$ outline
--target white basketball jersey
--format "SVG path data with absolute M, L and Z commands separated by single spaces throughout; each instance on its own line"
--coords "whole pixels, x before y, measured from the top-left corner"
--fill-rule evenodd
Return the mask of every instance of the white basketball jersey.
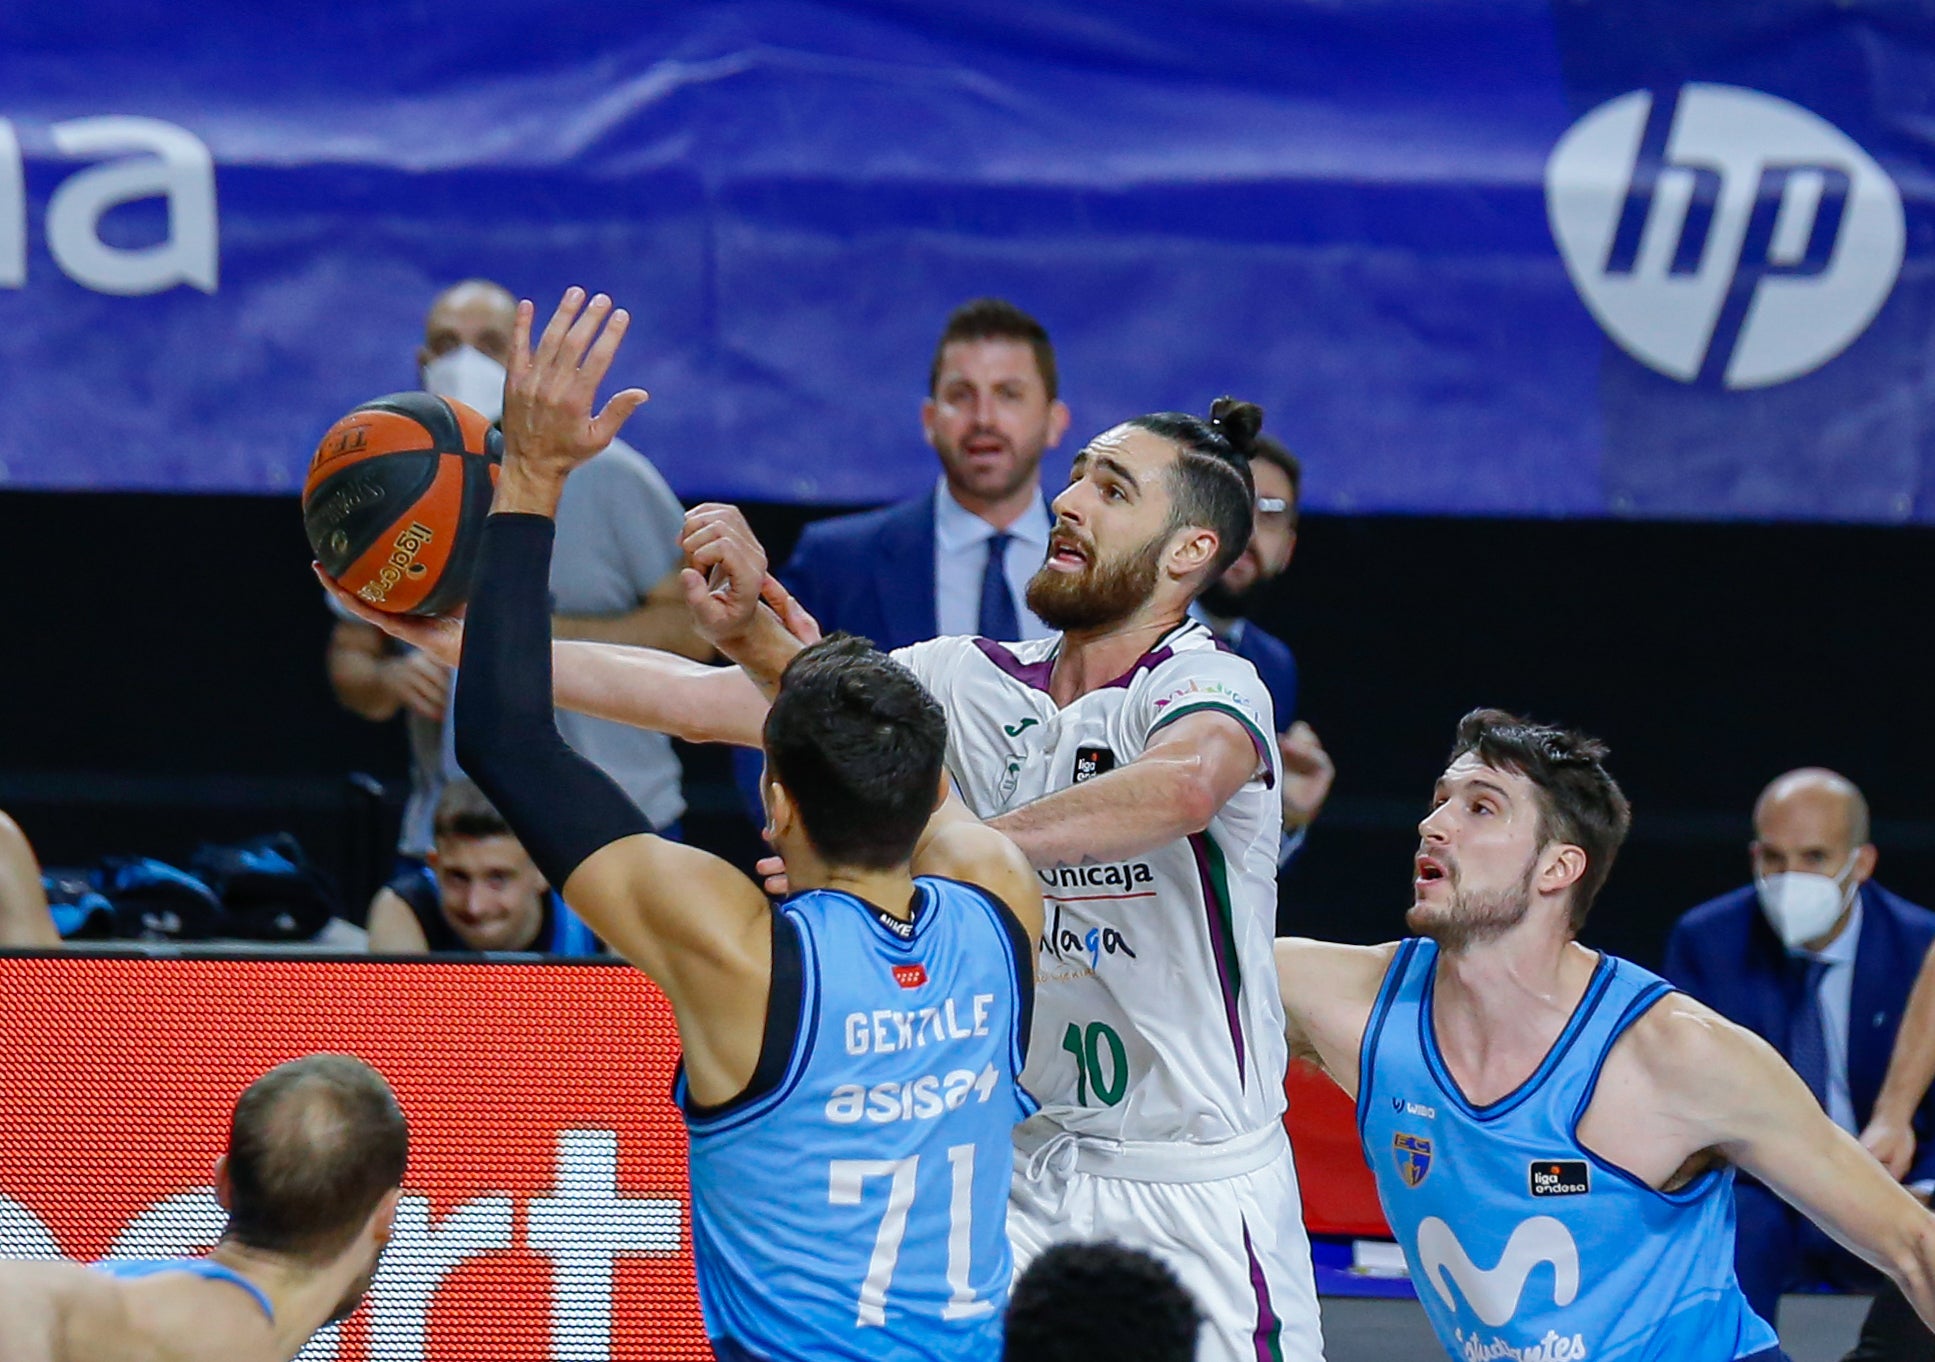
M 1090 861 L 1038 870 L 1047 909 L 1032 1036 L 1023 1082 L 1043 1108 L 1035 1119 L 1084 1135 L 1139 1141 L 1213 1142 L 1255 1130 L 1283 1115 L 1286 1043 L 1273 954 L 1281 806 L 1274 788 L 1277 762 L 1271 701 L 1251 663 L 1220 648 L 1208 628 L 1189 620 L 1168 634 L 1123 677 L 1059 710 L 1047 691 L 1059 639 L 1005 645 L 963 636 L 937 639 L 894 652 L 942 704 L 948 721 L 947 767 L 972 812 L 989 819 L 1134 761 L 1167 724 L 1201 710 L 1225 714 L 1248 730 L 1260 753 L 1256 774 L 1217 814 L 1206 831 L 1118 863 Z

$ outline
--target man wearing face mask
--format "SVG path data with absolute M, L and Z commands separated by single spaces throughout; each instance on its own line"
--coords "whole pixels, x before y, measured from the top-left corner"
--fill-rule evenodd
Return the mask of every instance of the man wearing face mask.
M 1761 794 L 1754 809 L 1755 839 L 1749 847 L 1755 883 L 1697 907 L 1677 922 L 1669 939 L 1663 973 L 1679 988 L 1772 1043 L 1811 1087 L 1832 1120 L 1861 1137 L 1876 1117 L 1876 1103 L 1918 967 L 1935 939 L 1935 916 L 1871 882 L 1878 855 L 1869 838 L 1869 811 L 1862 793 L 1845 777 L 1821 768 L 1802 768 L 1777 777 Z M 1764 1186 L 1743 1177 L 1736 1186 L 1736 1270 L 1743 1290 L 1756 1311 L 1773 1324 L 1781 1292 L 1809 1284 L 1864 1291 L 1877 1288 L 1875 1276 Z M 1923 1194 L 1935 1177 L 1935 1147 L 1924 1144 L 1902 1181 Z M 1914 1124 L 1924 1132 L 1935 1130 L 1935 1105 L 1924 1102 Z
M 554 636 L 654 647 L 703 660 L 712 650 L 695 634 L 678 584 L 683 508 L 653 466 L 625 442 L 616 440 L 579 470 L 559 506 L 557 544 L 550 578 Z M 433 848 L 432 827 L 443 783 L 458 776 L 447 717 L 450 671 L 419 652 L 394 644 L 374 627 L 339 612 L 327 650 L 328 675 L 340 703 L 363 718 L 380 722 L 405 713 L 411 748 L 411 786 L 398 846 L 401 869 L 424 866 Z M 426 317 L 424 340 L 416 355 L 421 385 L 427 391 L 471 405 L 494 422 L 500 418 L 516 300 L 501 284 L 472 278 L 438 293 Z M 663 834 L 675 835 L 684 810 L 680 768 L 667 737 L 562 711 L 558 723 L 568 742 L 616 781 Z

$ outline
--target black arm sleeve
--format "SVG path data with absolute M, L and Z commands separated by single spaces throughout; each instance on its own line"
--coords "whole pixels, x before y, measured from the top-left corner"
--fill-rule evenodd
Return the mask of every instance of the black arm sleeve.
M 496 805 L 552 886 L 561 890 L 571 873 L 593 853 L 622 837 L 654 831 L 648 819 L 607 775 L 570 747 L 558 732 L 552 706 L 551 629 L 548 579 L 556 525 L 539 514 L 491 514 L 484 529 L 477 577 L 472 590 L 454 700 L 455 747 L 458 763 Z

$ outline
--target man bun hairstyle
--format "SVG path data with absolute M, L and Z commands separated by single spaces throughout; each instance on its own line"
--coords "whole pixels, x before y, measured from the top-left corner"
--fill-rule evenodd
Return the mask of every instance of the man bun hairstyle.
M 856 869 L 890 869 L 907 863 L 935 807 L 945 755 L 945 713 L 908 670 L 860 638 L 838 632 L 798 653 L 786 667 L 764 727 L 764 746 L 771 774 L 792 796 L 812 845 L 830 865 Z
M 1522 774 L 1540 791 L 1540 849 L 1555 842 L 1578 846 L 1586 853 L 1587 867 L 1573 888 L 1569 914 L 1572 933 L 1577 936 L 1631 826 L 1630 803 L 1603 764 L 1610 753 L 1606 743 L 1575 730 L 1537 723 L 1497 708 L 1480 708 L 1467 713 L 1460 722 L 1449 761 L 1472 754 L 1490 768 Z
M 1170 530 L 1196 526 L 1210 529 L 1218 536 L 1218 554 L 1201 585 L 1212 583 L 1245 551 L 1252 531 L 1255 494 L 1250 462 L 1263 424 L 1263 408 L 1225 395 L 1213 402 L 1207 419 L 1175 412 L 1159 413 L 1134 418 L 1126 424 L 1166 438 L 1177 446 L 1180 454 L 1169 475 L 1173 503 Z
M 1058 374 L 1055 353 L 1047 331 L 1041 322 L 1019 307 L 1003 299 L 984 297 L 961 304 L 949 316 L 936 346 L 930 368 L 929 395 L 935 394 L 942 370 L 945 351 L 950 344 L 983 340 L 1010 340 L 1025 343 L 1031 347 L 1047 397 L 1052 402 L 1058 398 Z

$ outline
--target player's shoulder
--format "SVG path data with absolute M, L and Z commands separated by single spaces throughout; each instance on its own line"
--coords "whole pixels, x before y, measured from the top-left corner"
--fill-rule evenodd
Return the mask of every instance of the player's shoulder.
M 943 688 L 951 690 L 968 683 L 1002 690 L 1012 688 L 1046 690 L 1048 673 L 1052 668 L 1056 639 L 1047 639 L 1004 644 L 972 636 L 942 636 L 897 648 L 889 655 L 910 670 L 938 695 Z
M 1748 1080 L 1761 1064 L 1780 1058 L 1761 1037 L 1691 996 L 1675 989 L 1666 991 L 1636 1016 L 1614 1042 L 1611 1058 L 1639 1068 L 1662 1091 L 1689 1094 L 1714 1091 Z
M 1359 1000 L 1367 1004 L 1374 1000 L 1402 942 L 1391 942 L 1366 946 L 1345 944 L 1300 937 L 1278 937 L 1274 944 L 1277 973 L 1287 1002 L 1294 995 L 1301 998 L 1326 997 L 1340 1001 Z

